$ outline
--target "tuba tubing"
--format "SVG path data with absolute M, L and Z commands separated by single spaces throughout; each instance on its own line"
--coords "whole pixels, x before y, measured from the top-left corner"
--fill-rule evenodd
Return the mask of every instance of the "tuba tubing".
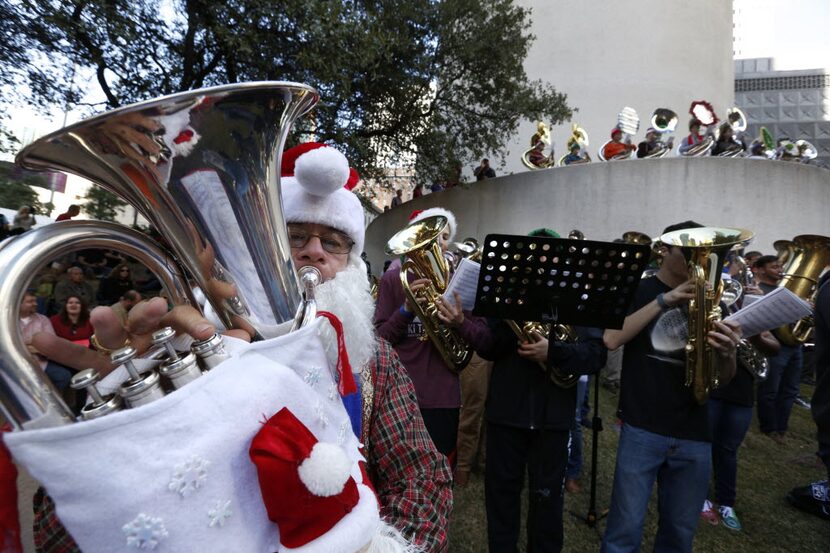
M 198 307 L 178 265 L 169 254 L 142 233 L 117 224 L 98 221 L 67 221 L 34 229 L 0 244 L 0 314 L 5 332 L 0 333 L 0 409 L 16 430 L 50 427 L 72 423 L 75 417 L 37 362 L 27 350 L 19 330 L 18 313 L 20 304 L 32 276 L 48 260 L 79 249 L 92 248 L 112 249 L 136 259 L 148 267 L 159 279 L 173 304 L 189 304 Z

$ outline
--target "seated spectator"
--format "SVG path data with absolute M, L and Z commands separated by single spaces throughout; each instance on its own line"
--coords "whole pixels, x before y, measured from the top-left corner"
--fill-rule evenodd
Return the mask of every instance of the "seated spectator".
M 92 285 L 85 281 L 84 271 L 80 267 L 74 266 L 67 270 L 67 279 L 59 281 L 55 287 L 54 300 L 59 310 L 70 296 L 74 296 L 80 298 L 90 307 L 96 306 L 95 299 L 95 294 Z
M 35 292 L 37 299 L 37 312 L 44 315 L 49 315 L 52 306 L 55 284 L 57 279 L 50 271 L 40 276 Z
M 29 206 L 21 206 L 14 217 L 10 230 L 10 235 L 18 235 L 29 230 L 37 224 L 33 213 L 33 209 Z
M 140 293 L 134 290 L 129 290 L 120 297 L 118 301 L 110 306 L 123 325 L 126 326 L 129 311 L 143 299 Z
M 108 305 L 117 302 L 127 291 L 137 288 L 131 276 L 132 275 L 130 267 L 126 262 L 122 262 L 113 269 L 109 276 L 101 280 L 97 295 L 98 302 L 102 305 Z
M 430 188 L 431 193 L 443 192 L 444 188 L 442 184 L 438 182 L 433 183 Z
M 402 189 L 397 189 L 396 191 L 396 195 L 392 198 L 391 203 L 391 207 L 393 208 L 399 206 L 403 203 L 402 193 Z
M 419 184 L 416 184 L 413 190 L 413 199 L 418 198 L 422 196 L 424 191 L 422 183 L 417 183 Z
M 89 346 L 89 338 L 94 334 L 94 330 L 90 321 L 89 310 L 81 298 L 74 296 L 69 296 L 64 304 L 58 313 L 50 318 L 51 323 L 56 335 L 60 337 L 82 345 Z
M 108 274 L 106 263 L 106 259 L 104 251 L 99 249 L 88 249 L 77 252 L 76 264 L 82 268 L 87 277 L 92 278 L 100 278 Z
M 32 291 L 26 291 L 19 309 L 19 327 L 23 340 L 29 351 L 35 358 L 55 386 L 62 392 L 68 387 L 72 374 L 71 370 L 64 366 L 51 361 L 42 356 L 32 344 L 32 338 L 38 333 L 55 334 L 52 324 L 48 318 L 37 313 L 37 299 Z

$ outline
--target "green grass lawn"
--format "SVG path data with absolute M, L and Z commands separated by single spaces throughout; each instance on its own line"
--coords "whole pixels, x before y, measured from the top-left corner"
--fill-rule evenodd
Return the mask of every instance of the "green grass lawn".
M 810 463 L 816 450 L 815 427 L 808 410 L 796 405 L 793 409 L 786 445 L 779 445 L 759 432 L 755 419 L 739 453 L 737 512 L 743 526 L 742 532 L 734 532 L 721 525 L 713 526 L 701 521 L 695 540 L 694 552 L 754 553 L 779 552 L 830 553 L 830 523 L 792 508 L 784 497 L 792 487 L 827 477 L 825 471 Z M 487 551 L 483 476 L 474 473 L 467 488 L 455 490 L 455 502 L 450 531 L 450 553 L 481 553 Z M 587 513 L 589 500 L 590 454 L 592 437 L 590 429 L 584 433 L 585 459 L 582 493 L 575 495 L 565 494 L 565 552 L 598 552 L 605 521 L 601 520 L 594 529 L 579 519 Z M 618 436 L 614 428 L 617 394 L 600 389 L 600 412 L 605 428 L 599 435 L 599 451 L 597 493 L 597 510 L 602 513 L 609 506 Z M 642 551 L 651 551 L 657 523 L 657 502 L 653 493 L 647 516 Z M 804 386 L 801 397 L 811 397 L 813 388 Z M 525 551 L 523 537 L 519 549 Z

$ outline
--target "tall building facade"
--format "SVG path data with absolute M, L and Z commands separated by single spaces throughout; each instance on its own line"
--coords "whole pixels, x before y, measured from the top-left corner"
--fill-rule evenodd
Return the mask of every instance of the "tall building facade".
M 607 140 L 622 108 L 629 105 L 637 111 L 640 119 L 640 130 L 634 140 L 642 140 L 655 108 L 670 108 L 680 115 L 676 135 L 686 136 L 689 104 L 695 100 L 708 100 L 721 118 L 733 104 L 733 8 L 731 0 L 642 0 L 638 2 L 575 2 L 564 0 L 517 0 L 517 4 L 531 9 L 530 31 L 536 38 L 523 65 L 528 77 L 550 83 L 559 91 L 567 94 L 568 104 L 579 111 L 572 118 L 589 134 L 591 155 L 595 160 L 597 149 Z M 490 156 L 499 174 L 527 171 L 520 161 L 521 153 L 530 147 L 529 140 L 535 129 L 536 121 L 524 121 L 511 141 L 503 161 Z M 570 122 L 551 129 L 557 158 L 564 154 L 567 140 L 571 133 Z
M 749 124 L 748 132 L 753 136 L 759 136 L 761 126 L 766 127 L 776 139 L 786 137 L 793 141 L 803 139 L 812 143 L 818 151 L 817 163 L 830 167 L 830 72 L 826 69 L 797 70 L 779 71 L 774 69 L 774 58 L 735 59 L 735 104 L 745 111 Z

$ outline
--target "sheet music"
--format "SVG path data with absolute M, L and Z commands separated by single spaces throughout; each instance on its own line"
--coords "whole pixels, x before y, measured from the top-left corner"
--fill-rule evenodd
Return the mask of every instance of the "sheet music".
M 444 299 L 454 305 L 455 301 L 454 296 L 455 291 L 460 295 L 463 310 L 471 311 L 474 308 L 480 269 L 480 264 L 465 258 L 463 258 L 459 264 L 444 294 Z
M 780 326 L 792 323 L 806 316 L 810 315 L 812 311 L 808 303 L 803 300 L 786 288 L 778 288 L 763 296 L 726 318 L 725 320 L 735 320 L 741 324 L 742 334 L 746 338 L 756 335 L 766 330 L 771 330 Z

